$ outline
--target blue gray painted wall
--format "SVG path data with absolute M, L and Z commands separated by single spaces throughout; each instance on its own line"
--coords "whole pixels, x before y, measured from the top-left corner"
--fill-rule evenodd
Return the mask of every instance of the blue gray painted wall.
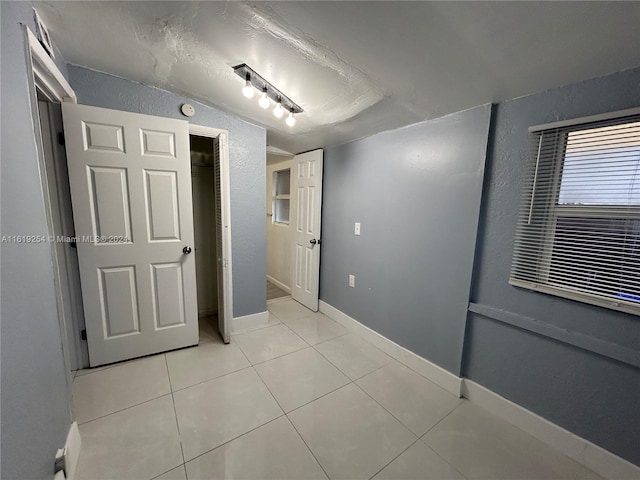
M 231 187 L 231 212 L 234 308 L 235 317 L 266 311 L 266 233 L 264 221 L 265 207 L 266 130 L 206 105 L 176 94 L 77 66 L 68 65 L 71 87 L 76 91 L 79 103 L 87 105 L 173 118 L 186 119 L 179 110 L 183 103 L 194 104 L 196 113 L 188 122 L 199 125 L 229 130 L 230 179 Z
M 71 422 L 70 399 L 67 387 L 54 287 L 51 247 L 47 243 L 31 244 L 4 244 L 0 252 L 1 274 L 1 435 L 2 459 L 0 477 L 4 479 L 51 479 L 56 449 L 63 447 Z M 47 221 L 38 164 L 27 72 L 27 55 L 21 22 L 35 31 L 32 8 L 29 2 L 1 2 L 1 52 L 2 60 L 0 96 L 2 100 L 1 157 L 1 236 L 24 235 L 47 235 Z
M 640 319 L 635 316 L 510 286 L 508 280 L 518 209 L 528 157 L 528 126 L 640 106 L 640 68 L 501 103 L 496 107 L 490 142 L 471 301 L 481 306 L 492 307 L 516 318 L 524 316 L 534 321 L 547 323 L 576 337 L 580 336 L 634 353 L 637 359 L 640 352 Z M 463 375 L 567 429 L 635 463 L 640 465 L 640 419 L 638 407 L 640 400 L 640 370 L 636 367 L 513 326 L 481 314 L 470 312 L 466 344 Z
M 466 313 L 470 287 L 491 110 L 490 104 L 435 120 L 388 132 L 326 150 L 324 158 L 322 248 L 320 298 L 388 338 L 456 374 L 460 371 Z M 361 222 L 362 236 L 354 236 L 354 222 Z M 348 274 L 356 275 L 356 288 L 348 287 Z

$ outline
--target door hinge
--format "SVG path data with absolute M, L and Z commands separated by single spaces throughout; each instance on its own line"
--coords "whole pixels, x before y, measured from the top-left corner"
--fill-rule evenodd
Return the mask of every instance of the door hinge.
M 87 339 L 87 333 L 86 329 L 83 329 L 81 332 L 81 339 L 86 341 Z
M 58 136 L 58 144 L 62 146 L 65 146 L 65 139 L 64 132 L 59 132 L 57 138 Z

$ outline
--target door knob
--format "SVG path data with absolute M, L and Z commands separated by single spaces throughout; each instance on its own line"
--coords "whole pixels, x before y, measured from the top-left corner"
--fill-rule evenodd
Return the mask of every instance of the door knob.
M 190 254 L 192 250 L 191 247 L 187 246 L 185 246 L 182 251 L 186 255 Z
M 313 245 L 319 244 L 318 245 L 321 243 L 320 239 L 316 240 L 317 239 L 312 239 L 311 241 L 310 239 L 310 243 Z

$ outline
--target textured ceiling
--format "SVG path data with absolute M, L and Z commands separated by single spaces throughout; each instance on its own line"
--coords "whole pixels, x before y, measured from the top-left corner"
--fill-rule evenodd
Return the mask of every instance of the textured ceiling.
M 36 2 L 34 3 L 64 56 L 69 62 L 190 96 L 268 128 L 268 144 L 294 153 L 333 145 L 484 104 L 509 99 L 640 65 L 640 2 L 306 2 Z M 246 62 L 304 109 L 293 129 L 257 106 L 257 95 L 251 102 L 241 95 L 243 83 L 230 66 Z

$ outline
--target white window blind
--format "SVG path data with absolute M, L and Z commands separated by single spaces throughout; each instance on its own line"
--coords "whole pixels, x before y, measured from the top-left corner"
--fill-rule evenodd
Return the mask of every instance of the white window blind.
M 640 108 L 609 118 L 600 117 L 530 129 L 530 168 L 525 184 L 518 221 L 509 284 L 519 286 L 640 315 Z

